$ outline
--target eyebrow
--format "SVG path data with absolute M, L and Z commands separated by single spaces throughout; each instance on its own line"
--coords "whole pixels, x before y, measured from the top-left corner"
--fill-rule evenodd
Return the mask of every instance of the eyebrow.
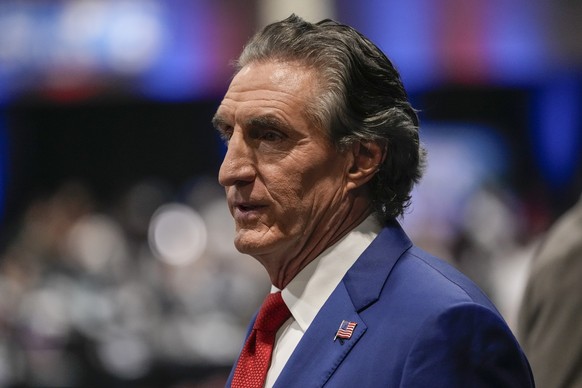
M 257 116 L 250 118 L 244 122 L 245 127 L 252 128 L 276 128 L 284 130 L 291 128 L 287 123 L 275 116 L 271 114 L 267 114 L 263 115 Z M 215 114 L 211 122 L 215 129 L 219 130 L 223 130 L 223 128 L 230 125 L 228 120 L 219 114 Z
M 290 126 L 285 122 L 279 118 L 273 115 L 269 114 L 264 115 L 256 116 L 249 119 L 244 122 L 247 127 L 262 128 L 275 128 L 284 130 L 286 129 L 290 129 Z

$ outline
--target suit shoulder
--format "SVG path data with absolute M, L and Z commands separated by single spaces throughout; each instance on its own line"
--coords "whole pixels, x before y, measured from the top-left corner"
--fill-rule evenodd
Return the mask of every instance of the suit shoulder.
M 445 386 L 450 387 L 473 386 L 520 387 L 534 387 L 532 374 L 527 360 L 515 338 L 500 316 L 483 306 L 472 303 L 466 303 L 453 306 L 440 314 L 430 317 L 419 330 L 408 354 L 403 373 L 402 386 Z M 431 348 L 431 353 L 425 350 Z M 424 373 L 417 373 L 420 369 Z
M 391 283 L 396 286 L 401 282 L 411 282 L 415 283 L 416 291 L 412 294 L 426 294 L 430 303 L 451 305 L 458 303 L 474 303 L 485 307 L 499 314 L 497 310 L 486 294 L 469 278 L 449 263 L 428 253 L 414 246 L 400 257 L 388 279 L 387 286 Z

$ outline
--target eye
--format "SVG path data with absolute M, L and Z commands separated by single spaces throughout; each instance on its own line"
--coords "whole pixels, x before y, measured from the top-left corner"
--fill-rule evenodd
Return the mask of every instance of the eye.
M 227 126 L 220 128 L 218 131 L 221 138 L 227 145 L 232 136 L 233 130 L 233 128 L 229 126 Z
M 283 135 L 280 132 L 272 130 L 265 130 L 260 137 L 263 140 L 271 142 L 276 141 L 283 139 Z

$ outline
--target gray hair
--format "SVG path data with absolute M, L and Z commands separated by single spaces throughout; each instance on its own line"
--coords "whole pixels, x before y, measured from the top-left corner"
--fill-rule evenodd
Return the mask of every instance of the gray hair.
M 420 144 L 418 132 L 419 121 L 416 113 L 409 102 L 399 74 L 390 61 L 377 46 L 353 28 L 328 19 L 314 24 L 307 22 L 294 14 L 286 19 L 269 25 L 250 39 L 236 63 L 237 71 L 249 63 L 275 60 L 297 62 L 315 69 L 321 76 L 322 82 L 321 93 L 315 102 L 307 107 L 305 114 L 315 124 L 327 130 L 331 140 L 339 150 L 356 142 L 376 142 L 385 148 L 385 158 L 377 173 L 368 184 L 372 205 L 378 219 L 384 224 L 401 215 L 410 203 L 410 194 L 413 187 L 421 178 L 427 154 Z

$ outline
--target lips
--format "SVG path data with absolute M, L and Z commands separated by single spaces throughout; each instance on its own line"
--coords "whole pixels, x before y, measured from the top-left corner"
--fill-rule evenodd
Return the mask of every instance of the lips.
M 235 202 L 233 205 L 233 211 L 232 213 L 234 218 L 239 221 L 249 221 L 258 218 L 263 209 L 267 208 L 267 206 L 263 204 L 256 202 L 252 202 L 243 201 L 239 202 Z
M 248 212 L 253 211 L 267 207 L 264 205 L 244 202 L 242 203 L 235 203 L 234 208 L 242 212 Z

